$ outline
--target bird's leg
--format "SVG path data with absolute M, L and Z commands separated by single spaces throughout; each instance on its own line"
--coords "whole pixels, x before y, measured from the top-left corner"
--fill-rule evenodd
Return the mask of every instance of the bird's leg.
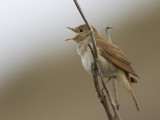
M 107 85 L 107 83 L 113 78 L 109 78 L 106 82 L 105 85 Z M 101 88 L 101 91 L 105 90 L 104 89 L 104 88 L 105 87 Z

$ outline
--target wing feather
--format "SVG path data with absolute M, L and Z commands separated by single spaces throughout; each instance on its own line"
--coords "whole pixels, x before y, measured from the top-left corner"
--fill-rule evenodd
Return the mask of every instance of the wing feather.
M 131 65 L 131 63 L 127 58 L 119 47 L 106 40 L 102 39 L 97 41 L 96 40 L 97 46 L 98 48 L 102 48 L 104 49 L 99 49 L 100 50 L 100 54 L 105 58 L 110 61 L 117 66 L 125 71 L 130 73 L 135 76 L 138 77 L 138 76 L 133 69 Z

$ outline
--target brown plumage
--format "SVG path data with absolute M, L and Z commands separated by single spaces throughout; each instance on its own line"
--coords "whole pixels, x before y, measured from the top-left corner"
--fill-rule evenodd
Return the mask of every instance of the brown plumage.
M 130 94 L 135 104 L 138 111 L 139 111 L 139 108 L 138 103 L 134 94 L 132 87 L 132 83 L 136 83 L 138 81 L 133 77 L 131 77 L 131 74 L 136 77 L 138 77 L 138 76 L 133 69 L 131 65 L 131 63 L 119 47 L 108 41 L 103 39 L 98 33 L 96 29 L 92 26 L 93 29 L 96 42 L 97 45 L 99 62 L 102 72 L 103 76 L 107 78 L 114 78 L 121 82 L 126 89 Z M 78 43 L 77 50 L 79 54 L 81 57 L 82 63 L 85 69 L 90 73 L 92 72 L 92 65 L 94 61 L 89 45 L 92 46 L 93 46 L 90 35 L 90 31 L 89 31 L 87 26 L 85 25 L 81 25 L 77 27 L 73 29 L 74 28 L 68 28 L 77 33 L 76 36 L 73 37 L 67 40 L 73 40 L 77 42 Z
M 115 45 L 108 41 L 101 38 L 99 38 L 97 42 L 96 40 L 97 46 L 100 46 L 104 49 L 100 49 L 100 53 L 103 57 L 107 59 L 117 66 L 124 70 L 124 71 L 128 72 L 137 77 L 138 76 L 133 69 L 131 65 L 131 64 L 127 58 L 121 50 L 120 48 L 119 48 Z

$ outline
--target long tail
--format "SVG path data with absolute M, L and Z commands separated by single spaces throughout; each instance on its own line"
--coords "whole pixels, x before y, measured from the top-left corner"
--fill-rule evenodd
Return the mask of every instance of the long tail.
M 130 93 L 131 91 L 132 97 L 132 98 L 135 104 L 138 111 L 140 111 L 139 105 L 133 91 L 131 87 Z
M 140 111 L 140 109 L 136 98 L 132 88 L 131 82 L 131 78 L 129 74 L 130 73 L 125 74 L 121 73 L 120 80 L 123 85 L 131 96 L 133 100 L 138 111 Z

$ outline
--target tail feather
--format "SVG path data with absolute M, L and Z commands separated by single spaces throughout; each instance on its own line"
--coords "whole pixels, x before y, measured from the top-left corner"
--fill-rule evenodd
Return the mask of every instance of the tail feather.
M 135 104 L 138 111 L 140 111 L 139 105 L 133 91 L 131 87 L 130 93 L 131 91 L 132 98 Z
M 131 94 L 131 96 L 135 104 L 138 111 L 140 111 L 140 109 L 135 95 L 132 88 L 132 82 L 131 84 L 132 80 L 132 79 L 129 73 L 125 75 L 127 76 L 126 77 L 129 83 L 130 83 L 129 86 L 129 91 Z
M 140 109 L 136 98 L 132 88 L 131 78 L 129 74 L 130 73 L 125 74 L 121 73 L 120 80 L 123 85 L 131 96 L 133 100 L 138 111 L 140 111 Z

